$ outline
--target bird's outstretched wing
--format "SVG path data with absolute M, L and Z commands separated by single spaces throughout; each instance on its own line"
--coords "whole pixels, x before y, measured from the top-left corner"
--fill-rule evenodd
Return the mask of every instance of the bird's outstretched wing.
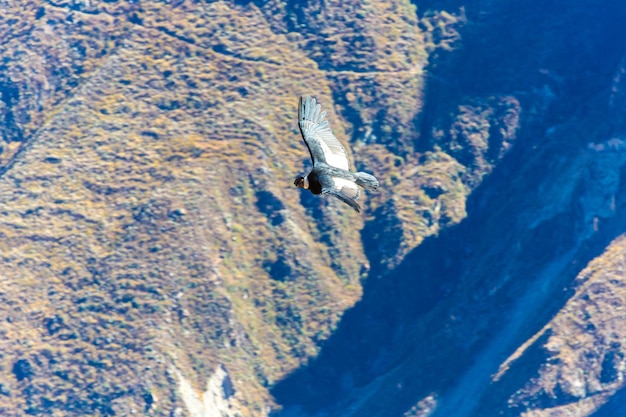
M 316 99 L 306 95 L 306 98 L 300 97 L 298 109 L 298 120 L 300 129 L 304 140 L 309 150 L 314 165 L 320 162 L 345 170 L 349 170 L 350 165 L 346 151 L 343 146 L 333 134 L 331 130 L 328 122 L 325 118 L 326 112 L 322 112 L 320 104 L 317 104 Z
M 357 202 L 360 196 L 360 190 L 356 183 L 347 179 L 329 176 L 325 176 L 322 186 L 322 193 L 332 195 L 352 207 L 356 212 L 360 212 L 360 206 Z

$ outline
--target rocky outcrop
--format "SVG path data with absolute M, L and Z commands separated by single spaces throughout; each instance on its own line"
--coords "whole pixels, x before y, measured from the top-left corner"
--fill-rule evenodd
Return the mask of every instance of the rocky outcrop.
M 187 410 L 192 417 L 236 417 L 242 415 L 234 397 L 236 393 L 233 387 L 232 381 L 226 369 L 222 366 L 218 366 L 213 374 L 206 383 L 206 391 L 198 394 L 180 372 L 176 371 L 180 383 L 179 390 Z M 182 409 L 177 409 L 175 413 L 182 414 Z

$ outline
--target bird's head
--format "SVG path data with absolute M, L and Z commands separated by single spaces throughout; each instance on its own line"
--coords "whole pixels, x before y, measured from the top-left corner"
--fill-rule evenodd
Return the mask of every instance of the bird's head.
M 308 178 L 307 178 L 300 176 L 296 178 L 294 182 L 294 185 L 300 188 L 308 189 Z

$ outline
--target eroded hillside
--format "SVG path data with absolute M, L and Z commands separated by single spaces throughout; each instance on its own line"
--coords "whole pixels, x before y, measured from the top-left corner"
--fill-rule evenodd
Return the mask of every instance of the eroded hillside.
M 493 410 L 509 415 L 569 412 L 583 415 L 615 409 L 624 376 L 620 316 L 624 217 L 624 40 L 614 29 L 623 11 L 611 3 L 603 9 L 586 1 L 563 12 L 553 4 L 477 2 L 350 1 L 216 1 L 32 0 L 0 3 L 0 305 L 0 415 L 44 415 L 265 416 L 275 412 L 287 415 L 486 415 Z M 376 173 L 383 187 L 365 198 L 362 217 L 332 199 L 316 198 L 293 187 L 293 178 L 311 167 L 296 124 L 297 97 L 312 93 L 322 103 L 336 135 L 346 144 L 357 169 Z M 584 25 L 594 19 L 607 25 Z
M 30 1 L 0 4 L 1 173 L 0 184 L 3 317 L 1 329 L 2 415 L 167 415 L 215 413 L 218 407 L 229 415 L 265 415 L 274 405 L 267 388 L 318 352 L 320 343 L 330 335 L 343 311 L 358 299 L 370 266 L 360 236 L 364 220 L 330 199 L 315 199 L 294 189 L 291 181 L 309 165 L 297 128 L 295 107 L 299 94 L 313 94 L 322 102 L 337 135 L 359 153 L 358 168 L 375 171 L 385 185 L 384 192 L 366 201 L 372 222 L 380 211 L 414 237 L 383 255 L 392 260 L 419 242 L 420 233 L 435 233 L 437 220 L 422 228 L 422 215 L 406 209 L 411 190 L 397 200 L 404 215 L 389 211 L 393 183 L 426 183 L 413 169 L 414 152 L 411 122 L 420 111 L 423 66 L 433 42 L 427 45 L 414 8 L 409 2 L 314 4 L 297 13 L 280 3 L 248 4 L 225 2 Z M 456 199 L 466 195 L 458 166 L 445 155 L 431 157 L 431 181 L 452 181 Z M 448 197 L 447 191 L 423 198 L 424 214 Z M 356 27 L 341 17 L 356 12 L 362 19 Z M 294 15 L 309 19 L 293 27 Z M 463 209 L 450 217 L 461 219 Z
M 459 224 L 426 239 L 381 280 L 367 280 L 362 299 L 342 317 L 340 324 L 317 357 L 273 389 L 276 397 L 287 406 L 285 415 L 398 416 L 520 416 L 590 415 L 611 416 L 623 414 L 623 333 L 620 328 L 623 300 L 623 235 L 626 230 L 625 206 L 624 46 L 626 41 L 620 27 L 625 10 L 616 2 L 603 7 L 591 2 L 580 2 L 565 10 L 554 3 L 526 2 L 482 2 L 466 8 L 467 25 L 461 33 L 462 45 L 448 56 L 433 63 L 426 91 L 420 142 L 422 149 L 440 149 L 463 166 L 468 185 L 479 183 L 466 201 L 467 217 Z M 504 122 L 519 122 L 513 141 Z M 464 119 L 469 115 L 494 115 L 481 124 L 480 118 Z M 603 26 L 585 25 L 588 21 L 603 22 Z

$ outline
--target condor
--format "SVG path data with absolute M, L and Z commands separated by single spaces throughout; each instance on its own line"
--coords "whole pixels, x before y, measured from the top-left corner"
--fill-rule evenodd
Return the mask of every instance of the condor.
M 364 172 L 354 173 L 350 171 L 350 164 L 344 147 L 333 134 L 328 122 L 325 118 L 326 112 L 322 112 L 320 104 L 317 104 L 316 99 L 306 95 L 304 99 L 300 97 L 298 109 L 298 122 L 302 136 L 311 156 L 313 167 L 312 171 L 305 177 L 301 176 L 297 177 L 294 183 L 297 187 L 310 190 L 314 194 L 329 194 L 349 205 L 356 211 L 360 213 L 360 207 L 357 201 L 360 196 L 360 186 L 368 190 L 376 190 L 380 184 L 374 176 Z

